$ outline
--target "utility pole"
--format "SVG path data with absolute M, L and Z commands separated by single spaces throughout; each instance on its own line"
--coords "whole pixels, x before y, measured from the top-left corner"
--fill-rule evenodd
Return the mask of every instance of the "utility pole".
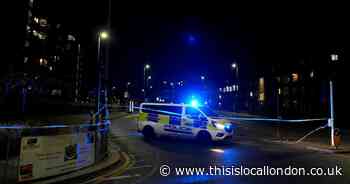
M 74 101 L 77 103 L 78 101 L 80 90 L 79 91 L 80 85 L 80 79 L 81 81 L 80 76 L 80 44 L 78 44 L 77 47 L 77 56 L 76 69 L 75 73 L 76 71 L 75 80 L 75 97 Z

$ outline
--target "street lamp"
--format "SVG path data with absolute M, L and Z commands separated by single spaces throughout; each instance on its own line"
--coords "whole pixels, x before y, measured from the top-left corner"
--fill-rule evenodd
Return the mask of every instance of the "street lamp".
M 102 31 L 101 33 L 100 31 L 100 38 L 104 40 L 107 39 L 108 39 L 109 36 L 107 32 L 106 31 Z
M 234 62 L 231 66 L 233 66 L 231 67 L 235 69 L 237 66 L 236 62 L 235 64 Z
M 236 105 L 238 101 L 237 98 L 238 93 L 239 75 L 238 70 L 239 72 L 239 67 L 237 63 L 235 62 L 234 61 L 231 65 L 231 66 L 234 71 L 234 83 L 236 83 L 236 85 L 234 85 L 235 90 L 233 91 L 236 91 L 234 95 L 235 101 L 233 107 L 235 112 L 236 110 L 237 112 L 237 105 Z
M 331 145 L 334 146 L 335 146 L 334 133 L 335 128 L 334 121 L 334 108 L 333 95 L 334 90 L 333 83 L 333 76 L 335 72 L 333 71 L 331 74 L 329 82 L 330 94 L 329 92 L 330 99 L 329 104 L 330 102 L 330 118 L 328 120 L 328 125 L 331 129 Z M 333 54 L 331 54 L 330 57 L 332 62 L 338 62 L 339 60 L 339 55 L 335 53 Z
M 205 76 L 201 76 L 201 80 L 205 80 Z
M 101 99 L 101 80 L 102 76 L 101 69 L 104 68 L 104 64 L 101 59 L 101 40 L 107 40 L 109 36 L 107 31 L 102 31 L 98 33 L 98 40 L 97 51 L 98 75 L 97 94 L 96 113 L 97 113 L 96 120 L 97 124 L 99 121 L 99 114 L 101 109 L 100 105 Z M 105 117 L 108 118 L 107 99 L 107 90 L 104 90 L 105 102 L 104 101 L 105 113 Z
M 144 101 L 146 101 L 146 97 L 147 85 L 148 82 L 147 81 L 152 78 L 151 77 L 150 75 L 146 80 L 146 71 L 149 70 L 150 70 L 151 66 L 149 64 L 145 64 L 143 69 L 144 71 L 144 90 L 145 88 L 144 93 Z
M 233 62 L 231 66 L 234 71 L 235 69 L 235 79 L 238 80 L 238 65 L 235 61 L 234 64 Z

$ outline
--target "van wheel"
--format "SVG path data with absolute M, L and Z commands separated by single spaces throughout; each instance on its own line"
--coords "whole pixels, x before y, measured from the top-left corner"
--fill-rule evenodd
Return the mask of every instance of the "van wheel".
M 197 135 L 196 138 L 199 143 L 204 144 L 210 144 L 212 143 L 212 139 L 210 134 L 208 132 L 204 131 L 200 131 Z
M 142 133 L 143 135 L 146 140 L 154 139 L 155 137 L 155 133 L 153 128 L 149 126 L 147 126 L 143 128 Z

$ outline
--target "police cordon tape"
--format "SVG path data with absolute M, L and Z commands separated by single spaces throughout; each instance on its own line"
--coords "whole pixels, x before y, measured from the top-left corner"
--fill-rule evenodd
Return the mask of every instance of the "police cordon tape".
M 230 120 L 249 121 L 261 121 L 279 123 L 283 123 L 281 122 L 290 123 L 296 123 L 309 122 L 322 121 L 326 121 L 328 120 L 327 124 L 326 124 L 315 129 L 309 132 L 295 142 L 295 143 L 299 143 L 301 142 L 309 136 L 318 131 L 325 128 L 330 127 L 330 119 L 328 118 L 319 118 L 299 119 L 290 119 L 270 118 L 253 118 L 237 117 L 223 116 L 219 118 L 224 118 Z M 134 109 L 138 109 L 138 110 L 142 109 L 143 110 L 155 112 L 172 115 L 181 116 L 181 114 L 172 112 L 159 110 L 147 108 L 143 108 L 135 106 L 130 107 L 132 108 L 129 107 L 129 111 L 134 113 Z
M 294 122 L 298 123 L 299 122 L 305 122 L 320 121 L 324 121 L 329 119 L 327 118 L 323 118 L 307 119 L 280 119 L 276 118 L 278 119 L 266 118 L 249 118 L 233 117 L 229 117 L 225 116 L 225 118 L 233 120 L 251 121 L 262 121 L 279 122 L 290 122 L 290 123 Z
M 250 121 L 261 121 L 278 122 L 287 122 L 291 123 L 296 122 L 294 123 L 303 122 L 322 121 L 325 121 L 329 119 L 327 118 L 321 118 L 303 119 L 288 119 L 270 118 L 250 118 L 236 117 L 224 116 L 219 117 L 222 118 L 233 120 Z M 136 109 L 141 109 L 150 111 L 163 113 L 173 115 L 180 115 L 182 114 L 176 113 L 175 113 L 167 111 L 158 110 L 147 108 L 142 108 L 134 106 L 133 108 Z

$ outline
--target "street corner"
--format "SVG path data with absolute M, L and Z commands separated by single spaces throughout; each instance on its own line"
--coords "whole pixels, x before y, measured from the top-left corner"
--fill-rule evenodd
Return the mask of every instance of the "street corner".
M 122 174 L 130 167 L 135 163 L 135 160 L 132 155 L 129 154 L 125 152 L 120 152 L 121 156 L 121 163 L 120 167 L 116 168 L 113 172 L 109 177 L 112 176 L 120 176 Z M 107 177 L 109 176 L 104 176 Z
M 106 168 L 107 170 L 101 173 L 98 173 L 96 178 L 91 179 L 86 181 L 81 184 L 89 184 L 94 183 L 92 184 L 102 183 L 111 179 L 112 178 L 116 178 L 123 177 L 122 175 L 128 168 L 132 166 L 134 162 L 132 156 L 125 152 L 118 151 L 119 159 L 117 163 L 110 165 L 107 167 Z

